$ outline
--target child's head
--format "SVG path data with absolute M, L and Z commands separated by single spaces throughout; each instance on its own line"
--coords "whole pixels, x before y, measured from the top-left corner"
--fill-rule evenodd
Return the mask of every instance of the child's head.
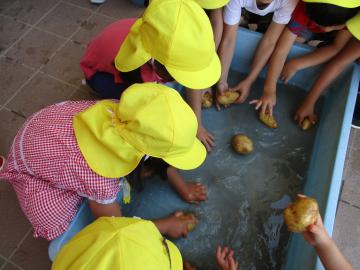
M 345 26 L 346 21 L 355 16 L 359 10 L 358 6 L 357 8 L 349 8 L 331 4 L 323 3 L 310 3 L 306 2 L 305 6 L 308 17 L 320 26 L 327 32 L 343 29 Z
M 156 60 L 155 59 L 151 59 L 151 63 L 153 67 L 153 68 L 158 76 L 162 82 L 172 82 L 176 80 L 170 75 L 171 74 L 167 71 L 166 67 Z
M 163 160 L 159 158 L 149 157 L 145 158 L 145 156 L 140 162 L 138 165 L 127 177 L 132 187 L 136 189 L 138 191 L 142 191 L 144 187 L 144 183 L 143 181 L 147 178 L 149 178 L 155 175 L 159 175 L 164 181 L 167 177 L 167 169 L 170 165 L 168 164 Z
M 83 229 L 61 249 L 52 266 L 53 270 L 64 270 L 62 269 L 75 270 L 80 269 L 87 270 L 96 269 L 141 270 L 145 269 L 150 270 L 179 270 L 184 269 L 180 252 L 174 244 L 163 237 L 153 222 L 136 218 L 114 217 L 101 217 Z

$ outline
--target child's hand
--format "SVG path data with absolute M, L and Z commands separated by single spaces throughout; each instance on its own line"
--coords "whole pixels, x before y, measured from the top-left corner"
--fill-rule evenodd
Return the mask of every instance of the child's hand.
M 280 78 L 286 85 L 290 79 L 294 76 L 296 72 L 300 69 L 298 60 L 296 59 L 290 59 L 285 65 L 282 71 Z
M 314 112 L 314 106 L 306 101 L 301 104 L 301 105 L 297 110 L 295 113 L 294 118 L 295 122 L 296 121 L 300 126 L 301 124 L 305 118 L 308 118 L 311 123 L 314 124 L 315 124 L 317 120 L 317 116 Z
M 237 84 L 234 88 L 230 88 L 230 91 L 235 91 L 239 93 L 239 97 L 238 98 L 235 102 L 236 103 L 242 103 L 245 101 L 249 94 L 251 87 L 252 84 L 245 79 L 246 80 L 244 80 Z
M 313 224 L 308 226 L 307 231 L 303 232 L 304 238 L 310 245 L 317 247 L 316 246 L 326 243 L 331 240 L 331 239 L 324 227 L 323 224 L 320 214 L 318 214 L 317 221 Z M 302 194 L 297 194 L 298 198 L 299 197 L 305 198 L 306 196 Z
M 180 191 L 179 192 L 182 199 L 189 203 L 196 203 L 207 200 L 207 192 L 206 188 L 203 184 L 199 183 L 190 183 L 186 182 L 185 185 L 185 189 Z
M 203 143 L 206 148 L 209 153 L 215 145 L 215 140 L 214 136 L 210 133 L 201 125 L 199 125 L 197 133 L 197 138 Z
M 188 225 L 196 225 L 198 221 L 193 214 L 189 215 L 189 214 L 185 215 L 184 213 L 179 211 L 161 220 L 163 230 L 160 230 L 162 233 L 172 238 L 177 238 L 184 237 L 188 234 L 190 230 Z
M 228 86 L 227 82 L 218 82 L 216 86 L 216 96 L 215 103 L 218 110 L 220 110 L 220 105 L 217 100 L 219 99 L 216 97 L 223 95 L 224 93 L 225 92 L 229 90 L 229 86 Z
M 275 91 L 268 91 L 264 90 L 263 94 L 260 99 L 253 100 L 248 103 L 251 104 L 255 104 L 255 108 L 257 111 L 260 107 L 263 114 L 268 114 L 272 115 L 273 113 L 273 106 L 275 106 L 276 102 L 276 95 Z
M 309 226 L 308 225 L 307 231 L 303 232 L 304 238 L 310 245 L 311 245 L 315 247 L 321 245 L 328 243 L 331 239 L 324 227 L 323 224 L 320 214 L 319 214 L 315 223 Z
M 217 248 L 216 255 L 216 259 L 219 266 L 221 270 L 237 270 L 238 268 L 239 262 L 234 259 L 233 254 L 234 256 L 234 251 L 230 249 L 227 248 L 229 247 L 224 247 L 218 246 Z

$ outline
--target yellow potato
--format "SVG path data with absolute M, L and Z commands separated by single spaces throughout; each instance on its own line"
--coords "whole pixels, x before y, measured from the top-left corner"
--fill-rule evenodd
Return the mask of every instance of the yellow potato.
M 233 136 L 231 143 L 233 148 L 237 153 L 242 154 L 248 154 L 252 152 L 254 148 L 253 145 L 253 143 L 250 138 L 243 134 L 237 134 Z
M 211 93 L 209 92 L 207 92 L 203 95 L 202 100 L 202 107 L 205 108 L 210 108 L 212 106 L 213 102 L 213 97 Z
M 284 211 L 283 216 L 286 224 L 289 231 L 294 232 L 304 232 L 308 226 L 315 223 L 319 212 L 318 202 L 314 199 L 309 197 L 298 197 L 295 202 L 287 207 Z
M 260 112 L 259 114 L 259 118 L 261 122 L 262 122 L 269 127 L 275 129 L 278 127 L 278 124 L 274 116 L 266 113 L 262 113 Z
M 237 98 L 239 97 L 239 93 L 237 92 L 231 91 L 227 91 L 222 95 L 217 97 L 217 100 L 219 104 L 224 105 L 228 105 L 234 103 Z
M 304 132 L 305 131 L 309 129 L 313 126 L 313 123 L 307 118 L 306 118 L 302 121 L 301 126 L 301 128 Z
M 187 224 L 187 231 L 189 232 L 195 229 L 196 225 L 196 221 L 192 222 Z M 182 220 L 190 220 L 192 218 L 193 214 L 187 213 L 185 213 L 185 214 L 179 217 Z

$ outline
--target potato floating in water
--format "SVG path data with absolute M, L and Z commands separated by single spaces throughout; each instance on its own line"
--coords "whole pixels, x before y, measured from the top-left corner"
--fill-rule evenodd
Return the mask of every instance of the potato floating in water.
M 301 128 L 304 132 L 305 131 L 309 129 L 313 126 L 313 123 L 307 118 L 306 118 L 302 121 L 301 126 Z
M 276 129 L 278 126 L 277 122 L 273 115 L 271 115 L 267 113 L 262 113 L 260 112 L 259 114 L 259 118 L 261 122 L 262 122 L 267 126 L 271 128 Z
M 202 107 L 205 108 L 210 108 L 212 106 L 213 102 L 213 97 L 211 93 L 210 92 L 206 92 L 202 97 Z
M 219 104 L 224 105 L 228 105 L 234 103 L 239 96 L 239 93 L 237 92 L 231 91 L 227 91 L 222 95 L 217 97 L 217 100 Z
M 248 154 L 252 152 L 253 150 L 253 143 L 250 138 L 243 134 L 238 134 L 234 136 L 233 137 L 231 143 L 233 148 L 237 153 L 244 154 Z
M 283 214 L 285 222 L 289 231 L 294 232 L 304 232 L 308 226 L 315 223 L 319 212 L 318 204 L 316 200 L 312 198 L 306 197 L 298 197 L 294 203 L 290 205 L 285 209 Z

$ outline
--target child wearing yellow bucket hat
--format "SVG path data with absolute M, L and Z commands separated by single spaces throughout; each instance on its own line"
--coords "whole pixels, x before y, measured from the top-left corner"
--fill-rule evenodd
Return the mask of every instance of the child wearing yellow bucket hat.
M 196 137 L 197 127 L 196 117 L 191 109 L 176 91 L 160 84 L 145 83 L 132 85 L 124 93 L 119 103 L 113 100 L 64 102 L 47 107 L 36 113 L 27 120 L 14 139 L 8 158 L 0 174 L 0 178 L 11 183 L 16 193 L 21 207 L 34 229 L 34 237 L 40 237 L 51 240 L 66 232 L 84 198 L 88 199 L 90 208 L 95 216 L 121 216 L 120 206 L 115 200 L 119 192 L 123 192 L 125 198 L 127 187 L 124 177 L 133 171 L 145 155 L 162 159 L 167 163 L 177 168 L 186 170 L 198 167 L 206 158 L 206 149 Z M 182 220 L 178 215 L 172 215 L 158 221 L 159 231 L 176 238 L 187 233 L 186 224 L 195 222 L 194 218 Z
M 156 82 L 163 83 L 175 80 L 190 89 L 203 89 L 211 86 L 219 79 L 221 67 L 219 59 L 216 53 L 211 25 L 209 19 L 199 3 L 193 0 L 152 0 L 141 18 L 121 20 L 110 25 L 106 28 L 89 44 L 85 54 L 80 63 L 81 68 L 85 75 L 87 84 L 103 98 L 119 98 L 122 91 L 133 83 L 148 82 Z M 200 4 L 209 7 L 217 7 L 223 4 L 224 0 L 211 1 L 207 0 L 201 0 Z M 201 111 L 201 93 L 196 93 L 200 98 L 190 96 L 190 100 L 195 98 L 200 111 L 196 111 L 198 118 Z M 192 100 L 188 102 L 194 108 Z
M 109 269 L 128 270 L 183 270 L 183 264 L 180 252 L 174 244 L 163 237 L 153 222 L 135 218 L 102 217 L 85 228 L 80 232 L 61 249 L 52 266 L 52 270 L 85 270 L 100 269 L 105 270 Z
M 100 269 L 105 270 L 109 269 L 130 270 L 187 270 L 196 269 L 187 262 L 183 262 L 181 254 L 177 247 L 170 241 L 165 239 L 161 234 L 153 222 L 137 218 L 113 217 L 102 217 L 86 227 L 64 246 L 56 257 L 51 270 L 85 270 Z M 216 253 L 217 262 L 221 270 L 236 270 L 239 264 L 233 257 L 234 252 L 226 247 L 218 247 Z
M 268 63 L 268 71 L 265 80 L 263 93 L 261 97 L 250 102 L 255 105 L 256 110 L 260 109 L 264 113 L 268 113 L 272 114 L 273 108 L 276 102 L 276 85 L 279 78 L 287 83 L 297 70 L 306 68 L 326 62 L 337 54 L 345 45 L 352 36 L 346 28 L 346 21 L 355 16 L 359 9 L 358 4 L 353 0 L 332 0 L 326 1 L 301 0 L 294 11 L 292 18 L 288 25 L 284 30 Z M 285 61 L 293 43 L 300 37 L 303 41 L 311 38 L 313 33 L 328 33 L 332 31 L 337 31 L 333 42 L 325 46 L 318 48 L 311 53 L 289 61 L 284 67 Z

